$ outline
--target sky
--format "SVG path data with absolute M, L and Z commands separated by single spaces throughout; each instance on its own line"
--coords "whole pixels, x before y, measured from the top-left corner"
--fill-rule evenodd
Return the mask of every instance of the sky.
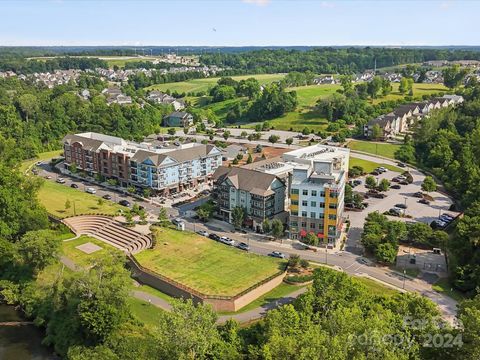
M 25 1 L 0 0 L 0 45 L 7 46 L 72 45 L 181 46 L 269 46 L 308 45 L 312 46 L 343 45 L 480 45 L 479 19 L 480 1 L 387 1 L 256 0 L 218 0 L 214 1 L 192 0 L 112 0 L 108 1 L 78 0 L 47 0 Z

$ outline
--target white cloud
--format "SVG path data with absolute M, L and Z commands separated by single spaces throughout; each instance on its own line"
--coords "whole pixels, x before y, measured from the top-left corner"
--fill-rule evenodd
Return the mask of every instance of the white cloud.
M 265 6 L 269 4 L 270 2 L 270 0 L 242 0 L 242 2 L 249 4 L 253 4 L 259 6 Z
M 450 8 L 452 4 L 452 2 L 450 1 L 442 1 L 440 4 L 440 8 L 444 10 L 446 10 Z
M 335 6 L 336 5 L 332 2 L 328 1 L 322 1 L 320 4 L 321 7 L 326 8 L 334 8 Z

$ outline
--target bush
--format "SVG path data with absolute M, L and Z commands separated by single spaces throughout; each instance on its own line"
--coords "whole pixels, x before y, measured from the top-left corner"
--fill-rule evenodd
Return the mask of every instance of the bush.
M 313 274 L 310 274 L 306 275 L 291 275 L 286 278 L 288 282 L 297 283 L 304 283 L 313 280 Z

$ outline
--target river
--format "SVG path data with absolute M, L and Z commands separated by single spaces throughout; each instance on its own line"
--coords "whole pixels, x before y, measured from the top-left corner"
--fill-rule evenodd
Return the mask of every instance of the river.
M 49 350 L 41 344 L 43 334 L 39 329 L 32 325 L 6 326 L 0 325 L 0 360 L 51 360 L 56 359 Z M 5 322 L 23 321 L 13 307 L 0 304 L 0 323 Z

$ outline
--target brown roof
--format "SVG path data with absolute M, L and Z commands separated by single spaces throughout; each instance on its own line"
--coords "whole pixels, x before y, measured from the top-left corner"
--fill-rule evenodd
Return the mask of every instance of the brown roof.
M 217 169 L 213 175 L 214 181 L 222 182 L 229 179 L 237 189 L 247 191 L 253 194 L 264 196 L 272 194 L 274 193 L 270 188 L 271 184 L 277 177 L 274 175 L 258 171 L 237 167 L 230 168 L 222 166 Z
M 104 142 L 100 140 L 94 139 L 89 138 L 71 134 L 72 135 L 66 135 L 63 139 L 64 144 L 66 142 L 70 145 L 74 143 L 74 142 L 78 142 L 82 144 L 83 148 L 86 150 L 92 151 L 96 151 Z

